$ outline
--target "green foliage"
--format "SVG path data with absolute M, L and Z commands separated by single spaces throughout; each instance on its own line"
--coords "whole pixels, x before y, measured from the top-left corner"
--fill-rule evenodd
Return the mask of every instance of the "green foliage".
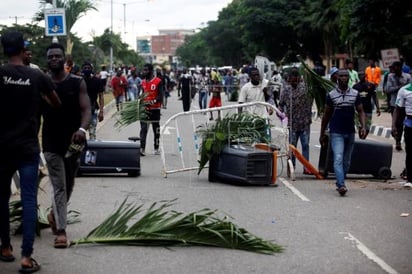
M 120 111 L 117 122 L 116 122 L 115 126 L 119 128 L 129 125 L 137 121 L 143 121 L 148 119 L 147 111 L 146 109 L 148 104 L 149 103 L 144 101 L 146 95 L 147 94 L 143 93 L 139 95 L 135 101 L 130 101 L 123 103 L 123 109 Z
M 297 56 L 302 65 L 303 69 L 303 73 L 304 79 L 308 89 L 308 91 L 312 98 L 314 98 L 317 109 L 318 115 L 320 115 L 324 112 L 326 95 L 330 91 L 335 88 L 335 84 L 329 80 L 322 77 L 312 70 L 304 61 L 300 56 Z
M 207 125 L 207 128 L 201 128 L 198 132 L 202 139 L 202 141 L 199 152 L 200 156 L 198 174 L 199 174 L 207 163 L 214 155 L 219 155 L 223 148 L 233 142 L 252 143 L 256 142 L 263 143 L 270 143 L 270 138 L 267 134 L 268 126 L 265 119 L 259 116 L 244 112 L 240 113 L 228 114 L 222 119 L 218 119 L 215 123 Z
M 187 214 L 167 209 L 173 204 L 175 200 L 169 201 L 154 202 L 143 215 L 143 205 L 127 204 L 125 199 L 117 210 L 89 233 L 85 238 L 72 241 L 71 243 L 76 245 L 89 244 L 127 245 L 136 246 L 180 246 L 201 245 L 237 249 L 266 254 L 280 253 L 283 249 L 281 246 L 257 237 L 246 230 L 229 221 L 228 217 L 219 218 L 216 213 L 216 210 L 204 209 Z

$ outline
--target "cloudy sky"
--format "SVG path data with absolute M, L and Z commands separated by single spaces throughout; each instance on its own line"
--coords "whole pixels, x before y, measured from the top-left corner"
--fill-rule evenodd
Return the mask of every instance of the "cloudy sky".
M 165 29 L 176 28 L 193 29 L 201 27 L 206 23 L 217 19 L 219 11 L 226 7 L 232 0 L 113 0 L 113 31 L 121 34 L 123 39 L 130 44 L 134 44 L 134 36 L 155 35 L 158 29 Z M 91 11 L 77 22 L 72 31 L 76 33 L 86 41 L 91 40 L 91 34 L 101 35 L 106 28 L 110 28 L 111 24 L 111 0 L 95 0 L 98 11 Z M 30 23 L 33 16 L 40 7 L 39 0 L 28 0 L 20 1 L 0 0 L 0 24 L 11 25 L 17 20 L 18 24 Z

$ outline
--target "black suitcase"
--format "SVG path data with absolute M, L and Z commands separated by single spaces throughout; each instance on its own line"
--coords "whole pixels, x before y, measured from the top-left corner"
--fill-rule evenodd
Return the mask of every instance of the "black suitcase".
M 122 141 L 87 141 L 87 144 L 81 153 L 80 164 L 78 175 L 90 173 L 126 173 L 130 176 L 133 177 L 139 176 L 141 172 L 140 163 L 140 142 Z
M 354 147 L 351 159 L 351 165 L 348 174 L 372 174 L 374 177 L 382 179 L 388 179 L 392 176 L 391 168 L 393 148 L 391 144 L 367 139 L 363 140 L 359 139 L 355 139 Z M 334 173 L 333 164 L 333 152 L 332 152 L 329 140 L 327 141 L 328 145 L 321 146 L 318 168 L 321 174 L 326 178 L 329 173 Z
M 261 150 L 250 146 L 240 144 L 242 145 L 235 145 L 225 146 L 221 153 L 213 157 L 212 158 L 209 163 L 209 174 L 208 179 L 211 183 L 216 181 L 223 182 L 256 185 L 267 185 L 272 183 L 273 153 L 268 151 Z

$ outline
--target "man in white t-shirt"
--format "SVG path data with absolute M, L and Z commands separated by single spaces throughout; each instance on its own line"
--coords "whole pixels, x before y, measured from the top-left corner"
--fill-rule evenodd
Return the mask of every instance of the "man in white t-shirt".
M 249 70 L 250 81 L 243 86 L 240 91 L 238 99 L 238 104 L 253 102 L 266 102 L 268 97 L 267 92 L 268 80 L 264 79 L 261 79 L 259 71 L 255 66 Z M 266 106 L 256 105 L 242 108 L 239 108 L 239 112 L 245 111 L 254 114 L 258 115 L 264 118 L 268 118 L 268 112 Z
M 107 70 L 106 71 L 106 66 L 102 66 L 100 71 L 99 76 L 102 82 L 103 88 L 104 86 L 104 91 L 106 91 L 106 88 L 108 76 L 109 74 Z
M 392 129 L 391 133 L 394 138 L 397 138 L 400 133 L 399 130 L 399 125 L 403 124 L 404 128 L 404 137 L 406 157 L 405 161 L 407 182 L 412 184 L 412 119 L 412 84 L 410 83 L 399 89 L 396 100 L 395 107 L 392 118 Z

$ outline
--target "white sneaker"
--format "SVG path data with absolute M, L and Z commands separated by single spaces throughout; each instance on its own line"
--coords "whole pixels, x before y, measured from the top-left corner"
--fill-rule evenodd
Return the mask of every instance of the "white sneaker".
M 141 149 L 140 151 L 140 155 L 143 156 L 147 155 L 145 153 L 145 149 Z
M 155 154 L 156 155 L 160 155 L 160 150 L 159 149 L 155 149 L 154 155 Z

